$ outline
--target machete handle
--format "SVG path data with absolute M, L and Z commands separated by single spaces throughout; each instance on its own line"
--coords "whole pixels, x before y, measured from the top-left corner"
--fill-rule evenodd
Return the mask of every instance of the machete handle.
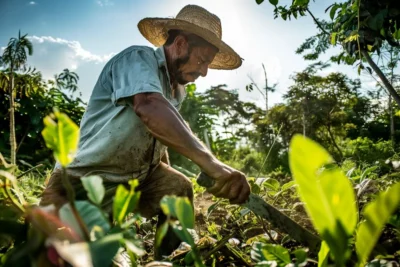
M 215 184 L 215 180 L 206 174 L 207 173 L 202 172 L 198 175 L 197 179 L 197 183 L 201 186 L 207 188 L 211 187 Z

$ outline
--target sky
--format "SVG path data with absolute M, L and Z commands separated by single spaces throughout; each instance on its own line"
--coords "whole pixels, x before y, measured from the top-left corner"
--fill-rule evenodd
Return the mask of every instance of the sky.
M 250 75 L 259 86 L 264 86 L 264 74 L 261 64 L 265 65 L 270 85 L 278 83 L 277 92 L 270 94 L 270 105 L 282 101 L 282 96 L 292 83 L 290 76 L 303 70 L 310 62 L 304 61 L 301 55 L 294 54 L 296 49 L 306 38 L 316 34 L 316 28 L 311 17 L 303 17 L 297 20 L 287 21 L 273 18 L 273 6 L 266 1 L 258 6 L 254 0 L 148 0 L 144 1 L 130 0 L 39 0 L 32 1 L 20 0 L 0 0 L 0 48 L 5 47 L 11 37 L 17 37 L 18 31 L 29 36 L 34 46 L 34 55 L 28 58 L 28 65 L 36 67 L 43 74 L 44 78 L 49 79 L 66 68 L 77 73 L 80 77 L 79 86 L 84 100 L 87 101 L 103 67 L 112 56 L 132 45 L 143 45 L 154 47 L 138 32 L 137 23 L 145 17 L 175 17 L 181 8 L 188 4 L 200 5 L 218 16 L 222 23 L 222 39 L 236 51 L 245 60 L 239 69 L 229 71 L 217 70 L 209 70 L 207 77 L 201 77 L 195 82 L 199 92 L 220 84 L 226 84 L 228 89 L 237 89 L 241 100 L 254 102 L 263 107 L 265 102 L 256 90 L 250 93 L 245 90 L 250 81 Z M 310 7 L 315 16 L 328 18 L 324 11 L 327 5 L 325 0 L 313 2 Z M 355 66 L 333 66 L 326 71 L 341 71 L 353 78 L 358 78 Z M 280 0 L 280 4 L 290 4 L 292 0 Z M 334 50 L 323 57 L 326 61 Z M 370 80 L 366 80 L 367 86 L 374 84 Z

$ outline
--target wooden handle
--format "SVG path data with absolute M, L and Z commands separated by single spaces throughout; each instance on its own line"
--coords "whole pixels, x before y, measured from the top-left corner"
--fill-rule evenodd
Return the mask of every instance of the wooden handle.
M 197 182 L 200 186 L 208 188 L 213 186 L 215 182 L 215 180 L 203 172 L 201 172 L 197 178 Z

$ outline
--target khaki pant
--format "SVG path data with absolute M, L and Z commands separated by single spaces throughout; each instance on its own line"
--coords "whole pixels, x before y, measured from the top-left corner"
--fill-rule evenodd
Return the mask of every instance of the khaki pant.
M 191 181 L 182 174 L 166 164 L 162 162 L 139 184 L 135 191 L 141 191 L 141 195 L 138 208 L 139 212 L 143 217 L 148 218 L 158 215 L 157 230 L 165 222 L 166 218 L 161 212 L 160 201 L 164 195 L 172 195 L 188 197 L 193 206 L 193 190 Z M 40 205 L 43 206 L 54 204 L 58 210 L 63 204 L 67 203 L 67 195 L 62 182 L 62 172 L 59 170 L 53 172 L 51 176 L 48 184 L 42 195 Z M 161 260 L 163 256 L 168 256 L 179 246 L 180 240 L 173 231 L 170 226 L 160 246 L 154 250 L 156 260 Z M 117 187 L 120 183 L 103 182 L 106 192 L 102 203 L 102 207 L 111 214 L 112 210 L 113 199 Z M 69 175 L 68 177 L 74 189 L 77 200 L 87 199 L 86 191 L 84 189 L 81 182 L 80 177 L 74 177 Z M 128 182 L 123 185 L 129 187 Z
M 166 164 L 162 162 L 150 173 L 150 175 L 142 181 L 136 189 L 136 191 L 141 191 L 141 196 L 138 209 L 140 214 L 146 218 L 150 218 L 161 213 L 160 202 L 163 196 L 167 195 L 186 196 L 193 204 L 193 191 L 191 181 L 182 174 Z M 52 173 L 48 184 L 42 195 L 40 205 L 43 206 L 54 204 L 58 210 L 63 204 L 67 203 L 67 195 L 62 182 L 62 174 L 61 170 L 57 170 Z M 117 186 L 121 183 L 103 182 L 106 190 L 105 196 L 103 200 L 102 207 L 108 212 L 112 212 L 112 202 Z M 68 177 L 75 191 L 77 200 L 87 199 L 86 192 L 81 183 L 80 177 L 76 177 L 69 175 Z M 128 183 L 122 183 L 126 186 L 129 187 Z

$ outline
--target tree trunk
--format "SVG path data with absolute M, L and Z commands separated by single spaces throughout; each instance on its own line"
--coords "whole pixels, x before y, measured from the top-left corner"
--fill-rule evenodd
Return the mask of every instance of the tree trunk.
M 17 146 L 16 142 L 15 127 L 14 97 L 13 93 L 14 85 L 14 81 L 13 68 L 11 65 L 10 72 L 10 83 L 9 90 L 10 116 L 10 140 L 11 152 L 10 150 L 11 157 L 10 155 L 11 164 L 16 165 L 16 150 Z
M 268 105 L 268 82 L 267 75 L 264 64 L 262 64 L 263 70 L 264 70 L 265 82 L 265 94 L 266 110 L 266 116 L 268 113 L 268 108 L 269 110 Z
M 330 138 L 332 143 L 339 153 L 342 161 L 343 158 L 343 154 L 336 142 L 330 128 L 330 126 L 326 126 Z
M 375 63 L 372 59 L 367 51 L 363 50 L 361 50 L 362 55 L 363 55 L 371 67 L 379 77 L 383 83 L 390 94 L 396 102 L 399 107 L 400 107 L 400 96 L 396 91 L 392 85 L 380 69 Z

